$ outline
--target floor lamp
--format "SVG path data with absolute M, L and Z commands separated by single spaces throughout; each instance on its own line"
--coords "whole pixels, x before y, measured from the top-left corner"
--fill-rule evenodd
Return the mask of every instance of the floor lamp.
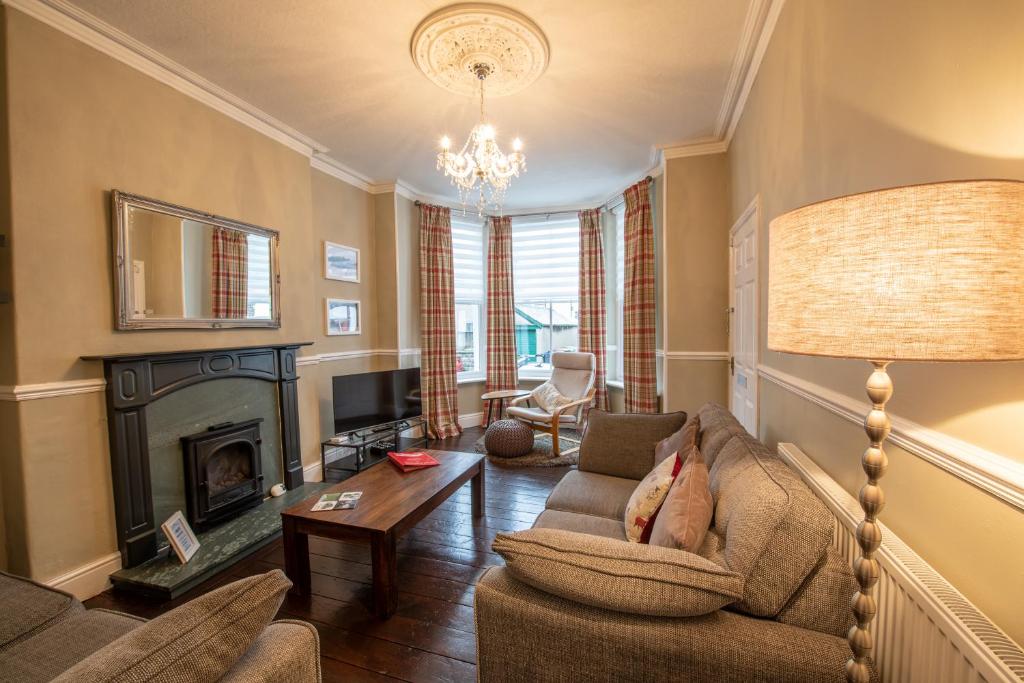
M 982 361 L 1024 359 L 1024 181 L 983 180 L 946 182 L 893 188 L 837 198 L 806 206 L 777 217 L 770 223 L 768 319 L 767 348 L 780 352 L 868 360 L 874 367 L 866 386 L 872 406 L 864 422 L 870 444 L 861 458 L 867 480 L 858 497 L 865 516 L 856 529 L 860 554 L 853 566 L 860 589 L 850 602 L 856 622 L 847 635 L 853 655 L 845 667 L 848 682 L 869 682 L 873 638 L 868 628 L 877 610 L 873 591 L 880 575 L 874 555 L 882 540 L 877 518 L 886 501 L 879 482 L 888 467 L 883 445 L 891 427 L 884 408 L 894 389 L 886 368 L 893 361 Z

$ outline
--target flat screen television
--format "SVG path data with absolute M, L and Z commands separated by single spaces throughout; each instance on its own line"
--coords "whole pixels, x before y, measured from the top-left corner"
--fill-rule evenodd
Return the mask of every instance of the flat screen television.
M 420 416 L 422 412 L 422 403 L 420 387 L 420 367 L 337 376 L 333 377 L 333 400 L 335 433 L 357 430 L 398 420 Z

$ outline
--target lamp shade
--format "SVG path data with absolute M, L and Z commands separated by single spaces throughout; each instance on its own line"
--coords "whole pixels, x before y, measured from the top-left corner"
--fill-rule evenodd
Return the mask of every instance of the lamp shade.
M 980 180 L 915 185 L 851 195 L 808 205 L 775 218 L 770 225 L 769 270 L 768 347 L 773 350 L 801 354 L 881 360 L 1007 360 L 1024 358 L 1024 181 Z

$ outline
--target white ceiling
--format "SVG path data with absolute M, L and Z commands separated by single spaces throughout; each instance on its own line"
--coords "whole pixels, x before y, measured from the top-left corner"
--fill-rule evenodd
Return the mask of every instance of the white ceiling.
M 432 85 L 414 66 L 408 44 L 419 21 L 448 2 L 431 0 L 174 0 L 73 0 L 73 4 L 327 147 L 329 156 L 374 183 L 401 181 L 416 192 L 455 200 L 457 193 L 435 168 L 436 141 L 446 132 L 459 146 L 476 120 L 476 103 Z M 549 70 L 534 84 L 518 94 L 488 101 L 488 113 L 505 148 L 516 134 L 524 139 L 529 172 L 513 182 L 505 204 L 509 209 L 594 204 L 604 200 L 642 176 L 654 164 L 656 147 L 721 137 L 720 111 L 735 97 L 734 61 L 740 71 L 751 41 L 745 22 L 754 0 L 509 0 L 504 3 L 526 14 L 544 30 L 551 47 Z

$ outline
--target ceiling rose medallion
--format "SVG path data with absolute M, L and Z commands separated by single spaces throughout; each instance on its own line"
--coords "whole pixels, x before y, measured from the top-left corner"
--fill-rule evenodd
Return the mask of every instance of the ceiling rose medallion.
M 480 97 L 480 120 L 458 152 L 453 152 L 450 138 L 442 137 L 437 165 L 459 190 L 463 206 L 475 192 L 478 212 L 482 213 L 489 203 L 499 213 L 511 179 L 526 171 L 522 143 L 518 138 L 512 141 L 513 152 L 505 155 L 498 146 L 496 128 L 486 120 L 484 105 L 485 90 L 491 96 L 506 96 L 522 90 L 542 75 L 548 64 L 549 50 L 547 40 L 536 24 L 518 12 L 498 5 L 467 3 L 441 9 L 427 17 L 417 28 L 412 37 L 411 50 L 413 60 L 428 79 L 453 93 Z

